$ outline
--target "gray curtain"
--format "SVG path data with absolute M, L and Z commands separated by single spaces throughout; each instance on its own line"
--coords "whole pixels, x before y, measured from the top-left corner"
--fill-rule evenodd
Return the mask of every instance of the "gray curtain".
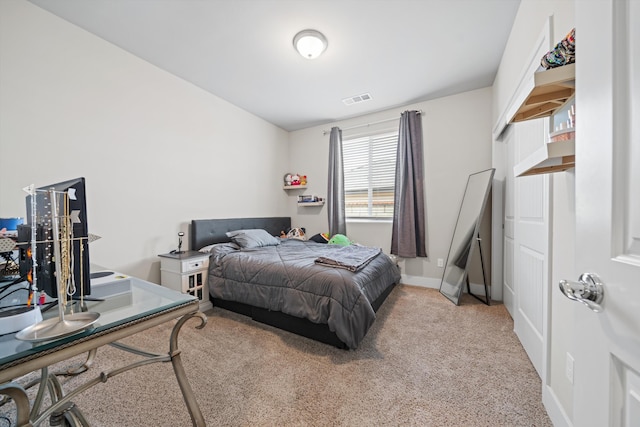
M 419 111 L 406 111 L 401 114 L 396 164 L 394 207 L 391 249 L 391 253 L 404 258 L 426 257 L 424 188 L 423 167 L 423 139 L 421 118 Z
M 343 155 L 342 144 L 342 133 L 341 129 L 337 127 L 332 127 L 330 135 L 329 160 L 328 177 L 328 186 L 327 201 L 329 232 L 330 236 L 337 234 L 346 234 L 345 206 L 344 185 Z

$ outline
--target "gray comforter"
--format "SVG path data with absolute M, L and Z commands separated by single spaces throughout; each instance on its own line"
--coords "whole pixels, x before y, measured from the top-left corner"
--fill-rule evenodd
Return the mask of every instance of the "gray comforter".
M 336 259 L 341 246 L 289 239 L 283 239 L 281 245 L 239 250 L 228 244 L 217 245 L 210 256 L 209 279 L 209 289 L 213 297 L 247 304 L 307 319 L 315 323 L 325 323 L 350 348 L 356 348 L 375 320 L 375 313 L 371 304 L 387 287 L 400 281 L 400 271 L 387 255 L 381 252 L 368 261 L 365 266 L 356 272 L 317 264 L 315 260 L 320 257 Z

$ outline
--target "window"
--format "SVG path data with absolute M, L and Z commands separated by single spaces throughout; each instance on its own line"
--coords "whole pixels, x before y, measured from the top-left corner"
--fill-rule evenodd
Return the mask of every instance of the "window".
M 392 218 L 393 214 L 395 174 L 396 155 L 398 140 L 398 132 L 394 131 L 365 137 L 343 140 L 343 153 L 345 192 L 345 213 L 347 218 Z

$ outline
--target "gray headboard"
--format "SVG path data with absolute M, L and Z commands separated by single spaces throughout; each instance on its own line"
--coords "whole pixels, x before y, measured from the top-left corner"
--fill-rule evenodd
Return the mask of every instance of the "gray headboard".
M 291 224 L 291 217 L 266 217 L 264 218 L 241 218 L 219 219 L 208 219 L 192 220 L 190 232 L 190 249 L 196 251 L 205 246 L 217 243 L 229 242 L 231 240 L 226 236 L 226 232 L 243 229 L 263 229 L 275 236 L 279 236 L 281 231 L 287 231 Z

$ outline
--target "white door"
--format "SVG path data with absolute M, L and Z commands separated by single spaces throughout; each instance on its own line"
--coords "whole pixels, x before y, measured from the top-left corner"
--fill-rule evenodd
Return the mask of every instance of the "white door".
M 513 174 L 513 169 L 515 161 L 514 147 L 515 145 L 513 126 L 510 126 L 505 132 L 504 142 L 506 151 L 506 167 L 504 197 L 504 227 L 503 250 L 503 297 L 505 306 L 512 318 L 515 318 L 515 310 L 516 290 L 514 280 L 514 231 L 515 215 L 514 188 L 515 178 Z
M 640 0 L 594 0 L 576 2 L 576 107 L 577 111 L 576 162 L 576 276 L 585 272 L 596 273 L 604 284 L 603 312 L 597 313 L 584 306 L 574 309 L 575 339 L 573 344 L 575 361 L 573 426 L 640 426 L 640 24 Z
M 514 261 L 513 281 L 515 290 L 514 330 L 540 376 L 544 376 L 545 339 L 549 276 L 549 175 L 541 174 L 515 178 L 515 211 L 514 216 L 515 226 L 513 251 Z M 514 124 L 516 161 L 520 161 L 545 144 L 548 123 L 547 119 L 539 119 Z

